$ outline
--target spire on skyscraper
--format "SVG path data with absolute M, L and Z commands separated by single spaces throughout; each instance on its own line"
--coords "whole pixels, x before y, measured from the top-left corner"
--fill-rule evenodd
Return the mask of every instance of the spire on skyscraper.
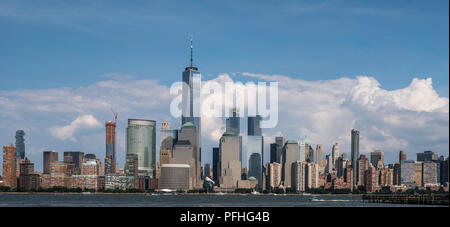
M 190 66 L 192 69 L 193 65 L 193 43 L 192 34 L 190 37 Z

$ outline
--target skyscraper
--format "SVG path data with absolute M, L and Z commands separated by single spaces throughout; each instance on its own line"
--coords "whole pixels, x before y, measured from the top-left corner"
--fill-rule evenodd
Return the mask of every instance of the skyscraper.
M 271 150 L 270 157 L 270 162 L 272 163 L 276 162 L 281 164 L 282 162 L 282 154 L 283 148 L 285 141 L 284 137 L 280 136 L 276 136 L 278 137 L 275 137 L 275 143 L 272 143 L 270 146 Z
M 239 148 L 240 144 L 240 140 L 238 136 L 230 132 L 225 132 L 222 136 L 219 143 L 220 154 L 219 161 L 220 165 L 219 166 L 219 170 L 220 174 L 219 179 L 220 188 L 230 189 L 234 189 L 237 185 L 237 183 L 241 178 L 242 165 L 240 160 L 241 160 Z
M 399 181 L 400 179 L 399 185 L 405 185 L 408 187 L 413 187 L 415 186 L 414 179 L 415 171 L 414 173 L 415 166 L 415 162 L 412 160 L 403 160 L 400 162 L 399 177 Z
M 58 152 L 50 151 L 44 151 L 43 154 L 43 174 L 50 174 L 51 170 L 51 163 L 57 161 L 58 161 Z
M 126 130 L 126 154 L 137 154 L 139 163 L 138 168 L 139 175 L 150 176 L 155 179 L 156 175 L 156 121 L 152 120 L 138 119 L 128 119 L 128 126 Z
M 263 140 L 263 136 L 261 135 L 260 122 L 260 115 L 255 117 L 248 117 L 248 128 L 247 151 L 247 170 L 248 168 L 247 178 L 253 177 L 257 179 L 258 183 L 258 188 L 263 188 L 263 159 L 264 155 L 263 148 L 264 143 Z
M 18 130 L 16 131 L 16 135 L 15 137 L 16 141 L 15 146 L 16 144 L 16 149 L 15 158 L 18 159 L 24 159 L 25 157 L 25 143 L 24 145 L 25 138 L 24 140 L 25 132 L 22 130 Z
M 358 170 L 357 174 L 358 178 L 358 184 L 356 185 L 360 186 L 364 185 L 365 179 L 365 173 L 366 171 L 369 167 L 369 161 L 366 157 L 365 155 L 360 155 L 360 159 L 359 157 L 358 162 L 357 168 Z
M 106 174 L 115 173 L 116 160 L 115 147 L 115 130 L 116 126 L 115 122 L 109 121 L 108 120 L 105 124 L 106 132 L 106 145 L 105 166 L 105 172 Z
M 263 137 L 261 136 L 248 136 L 247 145 L 247 164 L 248 172 L 247 177 L 255 177 L 258 181 L 258 188 L 262 188 L 262 184 L 263 178 L 262 179 L 263 169 L 263 158 L 264 154 L 263 149 Z
M 353 171 L 353 182 L 354 186 L 357 184 L 358 180 L 358 166 L 357 164 L 359 156 L 359 136 L 360 132 L 355 129 L 352 129 L 351 132 L 351 160 Z
M 403 161 L 401 160 L 406 160 L 407 158 L 406 153 L 405 153 L 401 150 L 400 149 L 399 156 L 399 162 Z
M 234 108 L 230 110 L 230 118 L 229 116 L 226 120 L 226 131 L 234 133 L 235 135 L 239 135 L 240 133 L 240 121 L 239 110 L 236 108 Z
M 213 169 L 213 180 L 216 184 L 216 185 L 218 184 L 219 174 L 218 168 L 219 164 L 219 159 L 220 155 L 219 150 L 220 152 L 219 147 L 214 147 L 213 150 L 213 165 L 212 163 Z
M 190 51 L 191 56 L 190 61 L 190 66 L 185 68 L 185 70 L 182 74 L 182 79 L 183 83 L 182 88 L 182 125 L 188 122 L 191 122 L 196 126 L 198 133 L 199 138 L 201 134 L 200 102 L 201 82 L 201 74 L 198 70 L 198 68 L 193 66 L 193 49 L 192 38 L 191 36 Z
M 248 119 L 248 135 L 251 136 L 262 136 L 262 134 L 260 126 L 261 116 L 257 115 L 258 116 L 249 116 Z
M 177 164 L 187 164 L 191 167 L 190 174 L 190 188 L 201 188 L 202 184 L 200 183 L 201 177 L 201 164 L 200 157 L 199 138 L 197 129 L 192 122 L 188 122 L 183 125 L 178 133 L 178 139 L 174 146 L 172 163 Z
M 301 192 L 305 191 L 305 183 L 306 185 L 305 178 L 305 163 L 300 161 L 296 161 L 292 163 L 291 170 L 291 188 L 296 192 Z
M 3 186 L 9 186 L 12 188 L 16 188 L 17 186 L 17 178 L 15 168 L 15 159 L 16 147 L 14 146 L 11 143 L 3 147 L 3 164 L 2 168 L 3 180 Z
M 176 130 L 171 130 L 170 128 L 170 124 L 167 122 L 163 122 L 161 126 L 162 126 L 160 130 L 160 149 L 159 160 L 160 166 L 163 164 L 170 164 L 172 160 L 173 156 L 173 148 L 174 144 L 177 140 L 178 135 L 178 131 Z
M 439 184 L 437 173 L 438 173 L 437 168 L 438 168 L 438 164 L 434 162 L 428 161 L 426 161 L 421 164 L 423 164 L 422 169 L 422 185 L 425 186 L 435 186 Z
M 332 163 L 332 168 L 337 169 L 336 167 L 339 156 L 339 148 L 338 143 L 335 143 L 332 148 L 332 159 L 331 157 Z
M 294 140 L 288 140 L 285 144 L 283 150 L 282 176 L 282 180 L 284 184 L 285 187 L 288 188 L 292 186 L 291 184 L 292 176 L 291 178 L 292 165 L 294 162 L 299 161 L 300 156 L 299 152 L 300 150 L 298 142 Z
M 438 153 L 436 152 L 429 151 L 425 151 L 422 153 L 417 153 L 417 161 L 424 161 L 422 162 L 431 161 L 437 161 L 439 157 Z
M 316 145 L 316 164 L 320 165 L 319 166 L 319 170 L 322 171 L 323 171 L 324 167 L 325 167 L 325 163 L 323 157 L 323 148 L 321 144 L 317 144 L 319 145 Z
M 370 153 L 370 159 L 371 163 L 376 169 L 380 169 L 379 162 L 380 160 L 381 162 L 381 164 L 384 165 L 384 152 L 383 152 L 379 150 L 376 150 Z M 383 167 L 382 165 L 381 168 Z

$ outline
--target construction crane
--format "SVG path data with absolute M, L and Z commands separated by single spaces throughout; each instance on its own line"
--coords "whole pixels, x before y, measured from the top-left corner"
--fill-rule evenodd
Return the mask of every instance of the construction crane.
M 115 161 L 117 155 L 116 146 L 116 130 L 114 130 L 114 158 L 113 160 Z M 115 122 L 115 129 L 117 129 L 117 123 L 118 113 L 115 112 L 112 107 L 110 108 L 114 116 Z M 115 169 L 115 167 L 114 165 L 113 169 Z M 114 164 L 115 166 L 115 162 Z

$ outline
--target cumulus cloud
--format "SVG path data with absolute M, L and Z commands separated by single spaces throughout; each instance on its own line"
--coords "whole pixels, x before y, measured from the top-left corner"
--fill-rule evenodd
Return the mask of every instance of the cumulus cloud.
M 414 78 L 411 83 L 403 88 L 392 90 L 383 90 L 375 78 L 367 76 L 347 77 L 331 80 L 308 81 L 283 75 L 270 75 L 247 73 L 239 73 L 231 75 L 221 74 L 211 80 L 221 83 L 234 82 L 237 89 L 245 92 L 246 84 L 237 83 L 241 80 L 264 81 L 275 81 L 279 83 L 278 100 L 279 114 L 277 127 L 263 130 L 265 145 L 265 158 L 269 158 L 269 144 L 275 136 L 282 134 L 288 139 L 303 139 L 307 136 L 311 144 L 323 144 L 325 153 L 329 153 L 333 144 L 338 141 L 342 153 L 350 153 L 350 129 L 355 128 L 361 131 L 360 153 L 367 153 L 377 149 L 385 151 L 386 160 L 395 160 L 400 149 L 406 151 L 409 157 L 415 157 L 415 153 L 430 150 L 449 155 L 449 99 L 438 95 L 433 87 L 431 78 L 421 79 Z M 35 151 L 30 158 L 36 160 L 36 167 L 40 166 L 41 155 L 40 150 L 48 149 L 60 151 L 69 150 L 80 150 L 86 153 L 94 153 L 102 159 L 105 154 L 105 131 L 103 121 L 114 120 L 110 107 L 119 113 L 117 133 L 118 153 L 119 163 L 123 163 L 125 155 L 125 132 L 128 118 L 141 118 L 152 119 L 158 122 L 157 133 L 161 122 L 165 121 L 170 122 L 172 128 L 179 128 L 181 119 L 170 116 L 170 104 L 173 98 L 169 92 L 169 86 L 161 84 L 156 80 L 137 80 L 106 77 L 111 79 L 80 88 L 59 88 L 40 90 L 22 90 L 0 91 L 0 144 L 12 143 L 16 129 L 24 129 L 27 134 L 26 141 L 28 149 Z M 218 141 L 225 129 L 224 119 L 202 116 L 202 162 L 211 162 L 211 148 L 218 145 Z M 241 132 L 246 133 L 246 119 L 241 117 Z M 213 99 L 220 99 L 220 93 Z M 226 106 L 225 111 L 232 106 Z
M 78 117 L 68 125 L 64 126 L 55 126 L 50 128 L 49 130 L 52 136 L 53 136 L 58 139 L 64 140 L 69 139 L 75 142 L 76 142 L 76 138 L 74 137 L 74 133 L 81 130 L 88 129 L 96 128 L 101 126 L 101 124 L 94 116 L 90 115 L 84 115 Z

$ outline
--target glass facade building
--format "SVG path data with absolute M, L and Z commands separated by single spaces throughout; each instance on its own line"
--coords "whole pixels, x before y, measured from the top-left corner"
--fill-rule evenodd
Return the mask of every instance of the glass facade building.
M 358 177 L 357 168 L 357 164 L 359 156 L 359 136 L 360 132 L 358 130 L 354 129 L 352 129 L 351 132 L 351 163 L 353 170 L 353 184 L 355 185 L 357 182 L 357 175 Z
M 24 145 L 25 138 L 24 140 L 25 132 L 22 130 L 18 130 L 17 129 L 15 138 L 16 140 L 16 144 L 15 142 L 16 147 L 15 158 L 18 159 L 24 159 L 25 157 L 25 143 Z
M 235 135 L 239 135 L 240 133 L 240 122 L 239 111 L 235 108 L 230 111 L 230 118 L 229 116 L 226 120 L 226 131 L 234 133 Z
M 411 160 L 402 160 L 400 163 L 400 185 L 405 185 L 409 187 L 411 187 L 415 186 L 414 178 L 415 174 L 415 161 Z
M 261 136 L 262 134 L 260 126 L 261 117 L 258 115 L 256 116 L 249 116 L 248 119 L 248 136 Z
M 200 135 L 201 126 L 200 113 L 200 102 L 201 80 L 201 74 L 196 67 L 186 67 L 186 68 L 182 75 L 183 82 L 182 89 L 182 125 L 188 122 L 192 122 L 198 130 Z
M 156 136 L 156 121 L 151 120 L 137 119 L 128 119 L 128 126 L 126 130 L 126 154 L 138 154 L 138 169 L 139 175 L 145 175 L 150 176 L 154 178 L 156 175 L 155 168 L 156 170 L 156 142 L 155 144 Z
M 263 167 L 263 159 L 264 155 L 263 148 L 263 137 L 261 136 L 248 136 L 247 147 L 247 166 L 248 170 L 247 177 L 255 177 L 258 181 L 258 187 L 262 189 L 263 183 L 262 179 Z

